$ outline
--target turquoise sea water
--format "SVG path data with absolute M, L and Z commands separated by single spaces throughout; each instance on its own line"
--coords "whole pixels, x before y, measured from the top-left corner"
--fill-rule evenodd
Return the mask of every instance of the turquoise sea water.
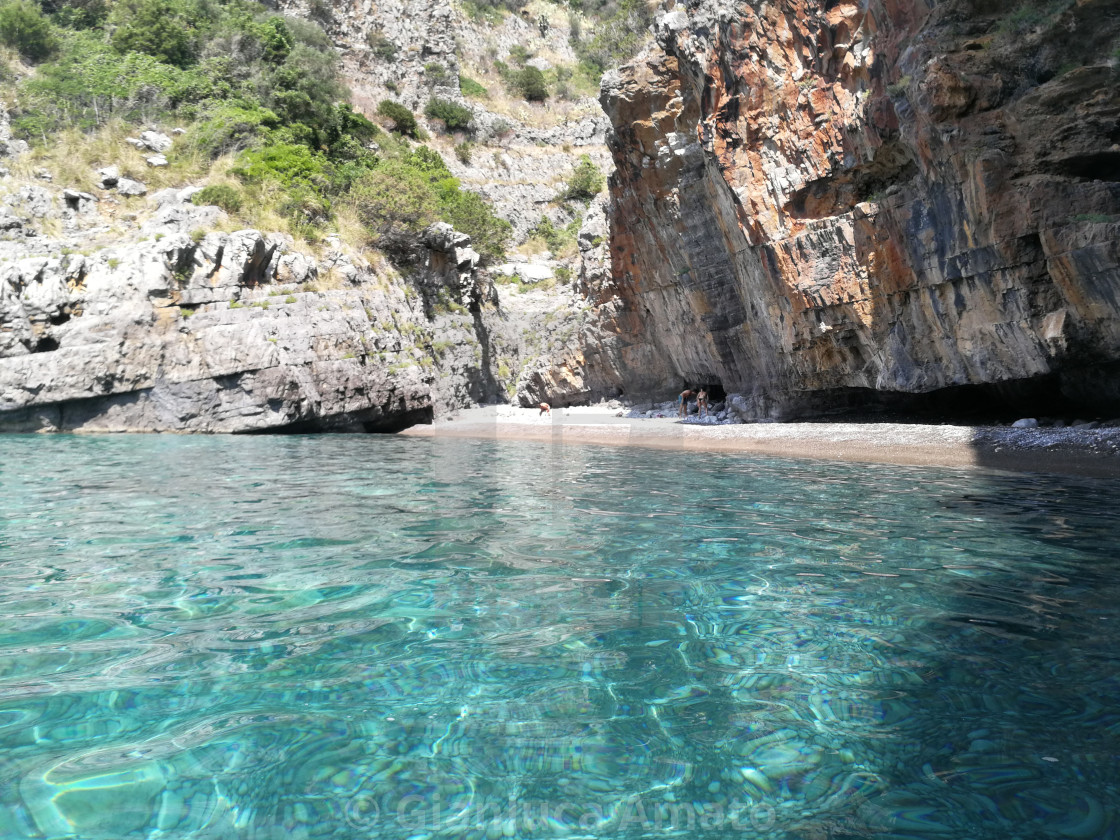
M 0 437 L 0 838 L 657 838 L 1115 838 L 1120 836 L 1120 482 L 589 447 L 349 437 Z

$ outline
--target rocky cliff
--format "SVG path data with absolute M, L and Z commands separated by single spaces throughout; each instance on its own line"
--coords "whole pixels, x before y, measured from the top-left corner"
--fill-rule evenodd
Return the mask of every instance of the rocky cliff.
M 368 259 L 331 239 L 317 255 L 296 250 L 289 239 L 252 230 L 222 232 L 223 214 L 215 207 L 196 207 L 188 201 L 194 190 L 166 190 L 128 200 L 138 227 L 130 232 L 107 224 L 97 195 L 31 185 L 6 198 L 0 224 L 0 431 L 171 431 L 204 432 L 393 430 L 463 406 L 508 398 L 518 373 L 542 353 L 556 353 L 574 340 L 579 309 L 568 294 L 500 294 L 481 271 L 468 239 L 445 225 L 436 225 L 424 234 L 423 261 L 403 276 L 381 259 Z
M 216 207 L 194 206 L 196 187 L 158 174 L 190 139 L 149 131 L 96 152 L 98 172 L 31 164 L 27 143 L 11 138 L 7 110 L 0 95 L 0 431 L 162 431 L 225 432 L 394 429 L 469 405 L 513 398 L 521 380 L 532 381 L 542 358 L 577 356 L 586 310 L 574 289 L 562 284 L 537 291 L 518 281 L 495 286 L 466 237 L 443 224 L 430 228 L 417 245 L 418 260 L 397 268 L 353 238 L 332 234 L 313 244 L 239 225 Z M 531 15 L 503 14 L 498 26 L 471 20 L 458 10 L 431 0 L 396 0 L 374 5 L 281 4 L 287 13 L 318 19 L 334 41 L 357 108 L 375 118 L 379 100 L 391 97 L 420 115 L 433 97 L 470 107 L 472 128 L 455 136 L 431 121 L 429 141 L 467 187 L 483 194 L 512 224 L 519 241 L 546 215 L 558 228 L 572 224 L 583 209 L 578 203 L 554 201 L 583 153 L 606 164 L 605 117 L 593 99 L 575 96 L 546 105 L 512 101 L 497 88 L 484 104 L 469 100 L 458 90 L 461 61 L 479 68 L 515 47 L 559 64 L 574 62 L 565 13 L 547 3 Z M 550 280 L 571 271 L 580 256 L 536 252 L 511 255 L 504 274 Z M 144 173 L 176 187 L 148 193 Z M 466 139 L 476 148 L 472 157 L 454 146 Z
M 1120 401 L 1120 31 L 1120 16 L 1112 0 L 1010 4 L 979 0 L 873 0 L 863 3 L 792 0 L 686 0 L 658 19 L 656 48 L 604 81 L 602 102 L 613 124 L 610 144 L 617 170 L 609 186 L 611 278 L 589 291 L 597 297 L 611 351 L 579 371 L 590 391 L 618 386 L 635 395 L 704 382 L 746 395 L 739 408 L 747 418 L 784 417 L 857 405 L 919 406 L 921 394 L 997 404 L 1020 397 L 1096 405 Z

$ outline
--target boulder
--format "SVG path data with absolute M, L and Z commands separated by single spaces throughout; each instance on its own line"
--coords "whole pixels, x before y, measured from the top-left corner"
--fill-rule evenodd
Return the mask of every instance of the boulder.
M 15 193 L 5 197 L 2 201 L 15 212 L 24 217 L 39 218 L 45 218 L 57 215 L 57 206 L 53 195 L 50 190 L 40 186 L 24 185 Z
M 441 222 L 432 225 L 423 232 L 422 240 L 426 246 L 434 250 L 449 253 L 455 248 L 469 246 L 471 242 L 470 235 L 457 231 L 448 223 Z
M 144 196 L 147 192 L 147 188 L 143 183 L 127 178 L 120 178 L 115 186 L 118 193 L 127 196 Z
M 158 153 L 163 153 L 170 149 L 173 144 L 172 139 L 165 134 L 149 130 L 141 133 L 140 138 L 126 138 L 126 142 L 133 146 L 139 150 L 146 150 Z
M 96 171 L 101 188 L 110 189 L 116 187 L 121 177 L 119 167 L 113 165 Z

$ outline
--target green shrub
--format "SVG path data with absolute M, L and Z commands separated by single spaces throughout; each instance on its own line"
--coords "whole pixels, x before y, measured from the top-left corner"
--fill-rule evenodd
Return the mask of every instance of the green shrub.
M 222 184 L 206 186 L 191 197 L 191 202 L 196 205 L 201 206 L 215 205 L 230 213 L 238 212 L 243 204 L 239 191 L 231 186 Z
M 528 101 L 543 101 L 547 99 L 549 94 L 543 73 L 535 67 L 526 67 L 516 73 L 514 77 L 514 87 L 522 97 Z
M 425 110 L 425 114 L 428 118 L 441 120 L 444 124 L 447 131 L 451 132 L 463 130 L 469 130 L 472 114 L 469 109 L 456 103 L 442 99 L 434 98 L 429 101 Z
M 409 253 L 419 233 L 439 219 L 438 199 L 428 179 L 421 173 L 401 161 L 387 161 L 374 170 L 367 173 L 355 183 L 350 192 L 348 202 L 369 232 L 372 243 L 393 255 L 405 255 Z
M 522 0 L 513 0 L 509 3 L 492 0 L 463 0 L 462 7 L 467 16 L 477 22 L 486 22 L 498 25 L 507 11 L 516 10 L 525 4 Z
M 371 242 L 394 256 L 401 257 L 411 256 L 420 232 L 434 222 L 442 220 L 471 236 L 473 246 L 487 262 L 502 258 L 511 233 L 510 223 L 495 216 L 491 207 L 482 196 L 462 189 L 437 152 L 425 146 L 420 146 L 399 159 L 384 161 L 354 184 L 348 200 L 370 232 Z
M 184 13 L 184 8 L 171 0 L 119 0 L 112 10 L 111 23 L 115 25 L 111 38 L 112 47 L 119 53 L 139 52 L 152 56 L 165 63 L 184 68 L 194 60 L 195 46 L 191 37 L 191 22 Z
M 425 79 L 428 85 L 440 85 L 445 84 L 448 80 L 448 71 L 444 66 L 436 62 L 425 64 L 424 71 Z
M 396 45 L 390 40 L 379 30 L 371 30 L 367 35 L 367 42 L 372 52 L 376 57 L 385 62 L 390 62 L 394 60 L 398 51 Z
M 394 125 L 393 130 L 403 135 L 416 137 L 418 126 L 414 115 L 404 106 L 399 103 L 389 100 L 382 100 L 378 107 L 378 113 L 392 121 Z
M 243 152 L 232 172 L 247 183 L 258 184 L 270 181 L 289 187 L 299 184 L 312 185 L 326 185 L 329 181 L 326 159 L 320 154 L 312 151 L 305 146 L 293 144 L 277 144 L 257 149 L 250 149 Z
M 896 98 L 905 95 L 908 88 L 912 80 L 910 75 L 904 75 L 895 82 L 887 86 L 887 91 L 890 96 Z
M 246 147 L 284 126 L 282 140 L 317 147 L 331 146 L 338 137 L 326 136 L 338 127 L 336 103 L 349 97 L 338 78 L 336 50 L 315 24 L 268 13 L 262 6 L 219 0 L 119 0 L 104 28 L 60 30 L 56 57 L 20 83 L 14 126 L 23 136 L 46 138 L 66 126 L 87 130 L 117 118 L 129 123 L 167 121 L 207 123 L 196 140 L 199 148 L 212 155 Z M 46 6 L 74 20 L 97 20 L 104 0 L 45 0 Z M 27 0 L 4 0 L 11 7 Z
M 275 16 L 257 25 L 251 25 L 246 28 L 260 43 L 263 59 L 270 64 L 276 64 L 285 60 L 290 54 L 296 43 L 296 39 L 284 18 Z
M 44 11 L 48 13 L 58 25 L 74 29 L 88 29 L 102 26 L 109 13 L 109 6 L 106 0 L 64 0 L 60 2 L 41 2 Z
M 574 243 L 583 219 L 577 216 L 570 224 L 562 228 L 557 228 L 545 215 L 541 219 L 533 229 L 529 231 L 530 236 L 538 237 L 544 241 L 549 249 L 555 254 L 559 253 L 566 247 Z
M 438 183 L 452 176 L 443 159 L 437 151 L 426 146 L 419 146 L 404 156 L 403 160 L 408 166 L 427 178 L 433 184 Z
M 604 176 L 588 155 L 584 154 L 567 182 L 562 197 L 567 199 L 582 200 L 590 200 L 603 190 L 605 183 Z
M 0 6 L 0 42 L 17 51 L 26 60 L 37 62 L 46 59 L 56 51 L 57 43 L 49 22 L 36 5 L 26 0 L 9 0 Z
M 580 60 L 594 66 L 596 78 L 611 67 L 624 64 L 638 52 L 647 39 L 647 30 L 652 22 L 653 15 L 650 6 L 643 0 L 621 0 L 614 9 L 611 5 L 598 6 L 595 10 L 606 15 L 600 22 L 592 39 L 588 41 L 583 40 L 578 27 L 571 29 L 571 43 Z
M 235 105 L 220 105 L 205 119 L 193 127 L 186 141 L 213 159 L 225 153 L 242 150 L 247 147 L 267 129 L 276 128 L 280 122 L 275 112 L 259 107 L 246 108 Z
M 214 85 L 201 69 L 183 70 L 144 53 L 117 54 L 97 32 L 64 32 L 59 44 L 59 54 L 56 60 L 41 65 L 34 76 L 25 80 L 20 89 L 20 115 L 12 124 L 24 136 L 46 135 L 69 126 L 87 130 L 116 117 L 130 122 L 153 121 L 170 114 L 180 103 L 204 99 L 216 93 Z
M 470 141 L 465 141 L 455 146 L 454 151 L 457 158 L 462 164 L 467 165 L 471 163 L 472 156 L 474 149 L 474 144 Z
M 335 103 L 346 98 L 348 94 L 338 78 L 337 57 L 333 52 L 324 52 L 304 44 L 297 44 L 281 64 L 264 74 L 259 85 L 262 102 L 293 128 L 297 125 L 307 126 L 313 132 L 309 140 L 312 145 L 318 145 L 320 135 L 335 117 Z
M 468 77 L 460 75 L 459 80 L 459 84 L 460 92 L 465 96 L 477 99 L 487 99 L 489 96 L 487 88 L 476 81 Z
M 497 262 L 503 257 L 512 232 L 510 223 L 496 216 L 492 208 L 483 197 L 473 192 L 459 189 L 456 181 L 454 191 L 446 189 L 441 198 L 443 219 L 451 224 L 458 230 L 471 236 L 471 245 L 483 258 L 485 262 Z

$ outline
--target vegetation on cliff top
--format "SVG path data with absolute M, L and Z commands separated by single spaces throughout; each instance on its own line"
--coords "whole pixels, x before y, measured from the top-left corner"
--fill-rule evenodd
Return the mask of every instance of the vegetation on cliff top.
M 540 36 L 507 48 L 499 42 L 488 42 L 485 51 L 478 51 L 461 65 L 468 71 L 467 86 L 461 88 L 464 95 L 481 99 L 488 90 L 475 80 L 476 75 L 488 85 L 496 80 L 511 98 L 510 111 L 515 113 L 524 102 L 535 103 L 577 102 L 597 94 L 601 77 L 606 69 L 628 62 L 649 40 L 648 28 L 653 18 L 652 7 L 644 0 L 568 0 L 562 3 L 532 2 L 525 0 L 468 0 L 461 5 L 467 16 L 490 27 L 496 27 L 507 13 L 517 13 L 539 29 Z M 559 52 L 549 46 L 547 34 L 557 27 L 565 29 L 570 50 Z M 490 103 L 490 109 L 501 108 L 504 104 L 499 97 Z
M 142 170 L 133 174 L 158 181 L 170 175 L 209 182 L 216 202 L 231 214 L 251 211 L 258 222 L 265 207 L 295 235 L 314 241 L 327 226 L 342 224 L 374 182 L 398 175 L 417 187 L 397 195 L 418 200 L 416 208 L 398 200 L 403 228 L 410 228 L 407 219 L 446 220 L 473 237 L 485 258 L 501 257 L 510 231 L 480 196 L 462 189 L 434 152 L 389 134 L 346 104 L 350 94 L 339 78 L 335 48 L 317 24 L 283 16 L 248 0 L 119 0 L 111 6 L 102 0 L 42 0 L 42 7 L 24 0 L 0 2 L 0 41 L 37 66 L 19 82 L 12 104 L 14 132 L 36 145 L 39 158 L 63 158 L 72 170 L 79 137 L 89 136 L 89 155 L 77 155 L 86 170 L 80 183 L 88 183 L 93 168 L 126 161 L 132 150 L 120 142 L 130 127 L 179 126 L 186 130 L 167 156 L 172 166 L 166 174 Z M 409 109 L 387 100 L 379 111 L 388 126 L 401 135 L 424 137 Z M 451 130 L 462 127 L 466 111 L 434 102 L 431 109 Z M 390 241 L 377 229 L 358 234 L 374 245 Z M 436 160 L 443 171 L 431 176 Z

